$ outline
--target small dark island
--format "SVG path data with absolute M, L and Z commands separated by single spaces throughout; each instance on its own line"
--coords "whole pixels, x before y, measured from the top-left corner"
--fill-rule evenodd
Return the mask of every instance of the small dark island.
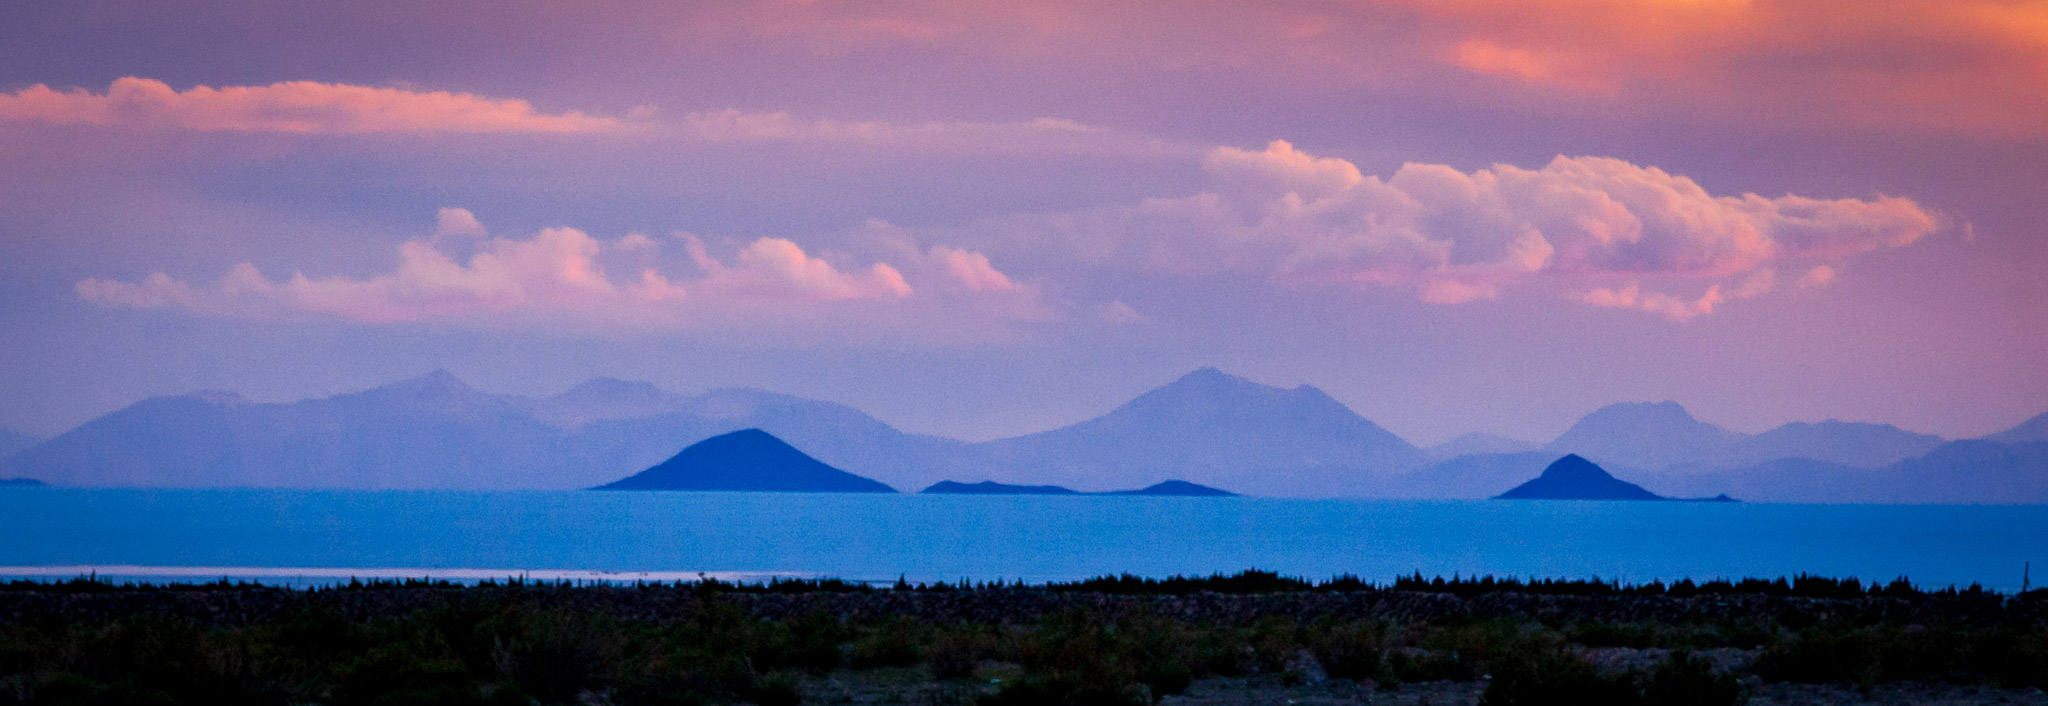
M 946 480 L 933 484 L 920 492 L 925 494 L 992 495 L 1080 495 L 1079 491 L 1055 485 L 1027 485 L 1009 484 L 987 481 L 972 484 Z
M 894 489 L 882 483 L 835 468 L 815 459 L 761 429 L 746 429 L 714 437 L 692 444 L 670 459 L 632 476 L 595 488 L 599 490 L 657 490 L 894 493 Z
M 1618 500 L 1681 501 L 1714 502 L 1737 502 L 1724 494 L 1712 498 L 1692 499 L 1667 498 L 1651 492 L 1635 484 L 1617 479 L 1596 464 L 1575 454 L 1568 454 L 1553 462 L 1537 477 L 1497 496 L 1496 499 Z
M 1233 492 L 1180 480 L 1168 480 L 1141 489 L 1112 491 L 1103 494 L 1112 495 L 1173 496 L 1188 497 L 1233 497 L 1239 495 Z
M 953 481 L 942 481 L 924 489 L 922 494 L 1003 495 L 1104 495 L 1137 496 L 1222 497 L 1237 496 L 1233 492 L 1180 480 L 1169 480 L 1139 489 L 1087 493 L 1055 485 L 1029 485 L 1009 484 L 987 481 L 972 484 Z
M 42 481 L 34 478 L 20 477 L 14 478 L 0 478 L 0 486 L 42 486 L 47 485 Z

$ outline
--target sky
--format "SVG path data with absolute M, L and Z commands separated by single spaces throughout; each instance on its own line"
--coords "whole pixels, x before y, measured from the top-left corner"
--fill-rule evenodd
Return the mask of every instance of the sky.
M 981 440 L 1081 421 L 1203 365 L 1277 385 L 1311 384 L 1418 445 L 1479 431 L 1544 441 L 1605 403 L 1676 400 L 1703 419 L 1745 432 L 1834 417 L 1962 438 L 1997 432 L 2048 406 L 2048 3 L 2011 0 L 1398 0 L 959 3 L 906 1 L 278 3 L 92 0 L 0 6 L 0 425 L 46 436 L 151 396 L 221 388 L 272 402 L 349 392 L 444 368 L 485 391 L 549 395 L 595 375 L 649 381 L 681 392 L 742 385 L 850 404 L 905 430 Z

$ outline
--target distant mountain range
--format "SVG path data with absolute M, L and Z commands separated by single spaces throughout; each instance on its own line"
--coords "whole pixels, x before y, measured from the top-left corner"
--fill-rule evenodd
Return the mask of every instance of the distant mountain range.
M 1593 411 L 1543 448 L 1555 453 L 1578 453 L 1594 461 L 1648 469 L 1687 468 L 1722 468 L 1748 465 L 1780 458 L 1806 458 L 1845 466 L 1878 467 L 1927 454 L 1946 441 L 1940 437 L 1904 431 L 1891 425 L 1829 421 L 1818 423 L 1792 423 L 1755 435 L 1741 434 L 1694 418 L 1676 402 L 1615 404 Z
M 923 488 L 947 479 L 1066 487 L 1085 492 L 1144 487 L 1173 479 L 1271 496 L 1491 497 L 1535 476 L 1553 459 L 1572 452 L 1666 495 L 1729 494 L 1762 501 L 2048 502 L 2048 414 L 1979 440 L 1953 442 L 1884 425 L 1842 422 L 1794 423 L 1751 436 L 1697 420 L 1676 403 L 1627 403 L 1598 409 L 1546 444 L 1475 434 L 1420 450 L 1311 386 L 1275 388 L 1204 367 L 1097 417 L 1051 431 L 979 443 L 905 433 L 848 406 L 751 389 L 720 389 L 684 396 L 644 383 L 599 378 L 553 396 L 539 398 L 481 393 L 442 371 L 357 393 L 286 403 L 257 403 L 220 391 L 148 399 L 0 459 L 0 477 L 33 477 L 56 485 L 389 488 L 582 488 L 607 483 L 662 462 L 692 443 L 742 429 L 762 429 L 830 466 L 897 488 Z

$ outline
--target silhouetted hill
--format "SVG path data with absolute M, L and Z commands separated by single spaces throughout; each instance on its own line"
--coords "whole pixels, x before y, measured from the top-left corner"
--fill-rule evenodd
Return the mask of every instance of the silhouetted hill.
M 1485 433 L 1476 432 L 1463 435 L 1446 442 L 1425 448 L 1426 459 L 1433 463 L 1466 456 L 1477 455 L 1512 454 L 1533 451 L 1542 448 L 1542 444 Z
M 1661 500 L 1665 499 L 1634 484 L 1616 479 L 1597 465 L 1575 454 L 1568 454 L 1553 462 L 1537 477 L 1496 496 L 1501 499 L 1628 500 Z
M 1004 481 L 1054 483 L 1083 490 L 1104 490 L 1149 484 L 1173 478 L 1226 487 L 1257 487 L 1273 495 L 1310 496 L 1370 495 L 1378 486 L 1376 476 L 1421 465 L 1422 452 L 1307 384 L 1289 390 L 1259 384 L 1206 367 L 1142 395 L 1102 416 L 1056 430 L 975 445 L 969 462 Z
M 1106 494 L 1114 495 L 1145 496 L 1217 497 L 1229 497 L 1238 495 L 1237 493 L 1198 484 L 1177 480 L 1169 480 L 1140 489 L 1112 491 Z
M 831 467 L 809 456 L 760 429 L 746 429 L 721 435 L 690 445 L 670 459 L 639 473 L 598 487 L 603 490 L 664 490 L 809 492 L 896 492 L 887 485 Z
M 1054 485 L 1019 485 L 999 483 L 988 481 L 970 484 L 951 481 L 942 481 L 920 491 L 925 494 L 1003 495 L 1080 495 L 1078 491 Z
M 2006 443 L 2023 443 L 2048 441 L 2048 412 L 2032 418 L 2004 431 L 1984 437 L 1985 440 Z
M 44 486 L 45 482 L 32 478 L 19 477 L 15 478 L 0 478 L 0 486 Z

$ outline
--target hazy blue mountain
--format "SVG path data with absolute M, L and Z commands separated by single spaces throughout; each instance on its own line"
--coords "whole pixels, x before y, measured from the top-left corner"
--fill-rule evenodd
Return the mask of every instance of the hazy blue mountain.
M 674 449 L 711 436 L 748 428 L 759 428 L 805 450 L 827 464 L 898 487 L 923 487 L 944 478 L 968 444 L 952 439 L 904 433 L 851 407 L 751 389 L 718 389 L 688 398 L 678 410 L 641 419 L 619 419 L 594 421 L 577 429 L 576 441 L 590 464 L 614 473 L 621 469 L 644 468 L 669 456 Z
M 2022 443 L 2048 441 L 2048 412 L 2021 423 L 2010 429 L 1985 437 L 1986 440 L 2007 443 Z
M 1804 458 L 1845 466 L 1875 468 L 1924 455 L 1946 442 L 1941 437 L 1905 431 L 1891 425 L 1828 420 L 1816 423 L 1794 422 L 1751 436 L 1695 419 L 1676 402 L 1616 404 L 1604 407 L 1586 416 L 1544 448 L 1553 453 L 1579 453 L 1598 462 L 1656 470 L 1666 469 L 1694 473 L 1747 466 L 1783 458 Z
M 1663 500 L 1664 498 L 1635 484 L 1617 479 L 1595 464 L 1575 454 L 1568 454 L 1553 462 L 1537 477 L 1496 496 L 1501 499 L 1621 500 Z
M 1553 453 L 1573 453 L 1602 462 L 1654 468 L 1686 464 L 1718 464 L 1725 460 L 1743 435 L 1694 418 L 1676 402 L 1622 403 L 1601 408 L 1585 416 L 1544 448 Z
M 1512 454 L 1539 450 L 1543 444 L 1480 432 L 1473 432 L 1436 445 L 1424 448 L 1425 458 L 1433 463 L 1472 455 Z
M 1963 440 L 1948 443 L 1923 456 L 1876 469 L 1858 468 L 1806 459 L 1779 459 L 1751 466 L 1697 475 L 1662 478 L 1646 484 L 1667 494 L 1693 495 L 1722 491 L 1747 500 L 1772 502 L 1957 503 L 1985 504 L 2048 503 L 2048 441 L 2010 444 L 1984 440 Z
M 0 427 L 0 459 L 30 447 L 42 440 L 40 437 Z
M 476 392 L 443 371 L 362 392 L 285 404 L 253 403 L 227 392 L 153 398 L 92 421 L 6 459 L 4 474 L 34 477 L 60 485 L 235 486 L 397 488 L 452 487 L 558 487 L 568 432 L 535 420 L 507 398 Z
M 585 488 L 658 463 L 689 443 L 744 428 L 759 428 L 814 447 L 827 462 L 860 471 L 884 470 L 891 480 L 936 478 L 938 461 L 967 445 L 957 441 L 902 433 L 849 407 L 751 390 L 715 390 L 695 397 L 671 394 L 647 384 L 599 379 L 546 399 L 479 393 L 448 373 L 437 372 L 362 392 L 282 404 L 253 403 L 232 394 L 211 392 L 146 400 L 95 420 L 0 462 L 0 475 L 36 477 L 60 485 L 233 486 L 387 488 Z
M 947 480 L 932 485 L 919 492 L 926 494 L 997 495 L 1080 495 L 1078 491 L 1056 485 L 1024 485 L 997 483 L 992 481 L 984 481 L 977 483 L 963 483 Z
M 608 420 L 639 419 L 680 411 L 690 404 L 692 398 L 662 389 L 650 383 L 602 377 L 588 380 L 562 393 L 550 397 L 526 401 L 520 405 L 542 421 L 562 427 L 577 427 L 594 422 Z
M 1939 436 L 1909 432 L 1888 424 L 1859 423 L 1828 420 L 1816 423 L 1794 422 L 1743 439 L 1731 454 L 1735 463 L 1757 463 L 1778 458 L 1808 458 L 1850 466 L 1874 468 L 1925 455 L 1947 442 Z
M 1168 480 L 1144 488 L 1131 490 L 1109 491 L 1107 495 L 1198 497 L 1229 497 L 1239 495 L 1233 492 L 1180 480 Z
M 21 478 L 0 478 L 0 486 L 42 486 L 46 484 L 43 481 L 32 478 Z
M 1087 491 L 1146 485 L 1176 478 L 1222 487 L 1256 488 L 1260 494 L 1299 496 L 1367 496 L 1379 488 L 1376 476 L 1421 465 L 1422 452 L 1307 384 L 1290 389 L 1262 385 L 1206 367 L 1142 395 L 1103 416 L 1055 430 L 978 444 L 967 461 L 985 476 L 1020 483 L 1053 483 Z
M 633 475 L 598 487 L 603 490 L 682 490 L 705 491 L 827 492 L 870 492 L 893 493 L 894 489 L 882 483 L 834 468 L 807 455 L 761 429 L 744 429 L 703 440 L 687 447 L 666 461 Z

